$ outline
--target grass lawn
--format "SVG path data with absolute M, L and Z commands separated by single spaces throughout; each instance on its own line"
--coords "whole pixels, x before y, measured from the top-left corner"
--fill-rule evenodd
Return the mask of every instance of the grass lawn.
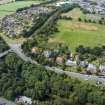
M 58 42 L 63 42 L 67 44 L 72 51 L 75 51 L 75 48 L 80 45 L 88 46 L 93 47 L 98 45 L 105 44 L 105 25 L 94 24 L 90 23 L 81 23 L 74 21 L 63 20 L 59 20 L 58 24 L 59 30 L 60 32 L 54 34 L 54 37 L 49 40 L 49 42 L 50 44 Z
M 2 37 L 7 44 L 22 44 L 25 40 L 26 42 L 26 38 L 20 37 L 22 38 L 16 38 L 18 39 L 14 38 L 10 38 L 5 35 L 1 33 L 0 32 L 0 37 Z
M 2 5 L 0 5 L 0 17 L 5 17 L 3 16 L 7 15 L 14 13 L 18 8 L 27 7 L 25 6 L 30 6 L 32 4 L 38 3 L 42 1 L 17 1 L 19 2 L 14 2 Z

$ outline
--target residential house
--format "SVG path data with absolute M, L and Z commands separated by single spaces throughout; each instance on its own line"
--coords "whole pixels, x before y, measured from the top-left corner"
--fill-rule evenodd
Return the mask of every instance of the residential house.
M 34 54 L 38 54 L 39 53 L 39 49 L 37 47 L 33 47 L 31 50 L 31 53 Z
M 28 97 L 24 96 L 20 96 L 16 98 L 16 102 L 18 103 L 22 103 L 24 105 L 32 105 L 32 99 Z
M 77 66 L 77 62 L 75 61 L 73 61 L 69 59 L 66 61 L 66 66 Z
M 88 62 L 86 61 L 80 61 L 80 62 L 79 66 L 82 67 L 87 68 L 88 66 Z
M 64 57 L 62 56 L 58 56 L 56 59 L 56 63 L 61 65 L 62 64 L 64 63 Z
M 43 52 L 44 56 L 48 58 L 51 56 L 52 52 L 50 50 L 46 50 L 44 51 Z
M 100 64 L 99 69 L 101 72 L 105 71 L 105 66 L 101 65 Z
M 91 64 L 89 64 L 87 68 L 87 71 L 91 71 L 89 72 L 94 73 L 97 71 L 97 67 L 95 65 Z

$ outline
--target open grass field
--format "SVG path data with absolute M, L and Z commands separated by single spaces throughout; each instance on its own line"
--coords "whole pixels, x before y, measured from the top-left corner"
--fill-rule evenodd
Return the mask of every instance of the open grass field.
M 88 46 L 93 47 L 99 45 L 105 44 L 105 25 L 101 25 L 97 23 L 98 24 L 94 23 L 86 23 L 82 21 L 83 22 L 78 22 L 78 18 L 81 18 L 82 20 L 87 19 L 92 19 L 96 21 L 96 23 L 99 19 L 100 21 L 101 16 L 97 15 L 89 14 L 83 14 L 83 12 L 78 8 L 77 8 L 73 9 L 73 10 L 63 14 L 61 15 L 71 17 L 74 19 L 72 21 L 68 20 L 59 20 L 58 22 L 59 32 L 54 34 L 53 36 L 55 36 L 49 40 L 49 44 L 51 45 L 57 42 L 61 42 L 66 43 L 73 52 L 76 50 L 74 49 L 80 45 Z
M 66 43 L 72 51 L 75 51 L 75 48 L 80 45 L 88 46 L 93 47 L 98 45 L 105 44 L 105 25 L 94 24 L 90 23 L 85 23 L 72 21 L 64 20 L 60 20 L 58 23 L 59 30 L 60 32 L 54 34 L 54 37 L 49 40 L 50 45 L 51 43 L 62 42 Z
M 25 6 L 30 6 L 31 4 L 35 4 L 40 2 L 42 1 L 33 1 L 29 0 L 31 1 L 19 1 L 6 4 L 2 5 L 0 5 L 0 17 L 4 17 L 4 16 L 14 13 L 18 8 L 27 7 Z

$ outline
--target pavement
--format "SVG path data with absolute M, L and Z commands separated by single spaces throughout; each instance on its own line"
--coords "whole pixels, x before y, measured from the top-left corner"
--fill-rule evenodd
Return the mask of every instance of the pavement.
M 16 105 L 16 104 L 10 101 L 5 99 L 6 98 L 0 98 L 0 105 Z

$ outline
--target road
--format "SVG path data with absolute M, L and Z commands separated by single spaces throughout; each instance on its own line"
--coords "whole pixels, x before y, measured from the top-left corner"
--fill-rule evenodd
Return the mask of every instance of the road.
M 27 57 L 23 52 L 21 48 L 21 44 L 10 44 L 9 46 L 12 52 L 13 52 L 19 56 L 20 58 L 26 62 L 29 62 L 33 64 L 37 64 L 38 66 L 38 63 L 30 58 L 31 57 Z
M 99 78 L 98 76 L 88 75 L 77 73 L 73 72 L 65 71 L 56 67 L 43 66 L 47 69 L 46 70 L 55 72 L 55 73 L 59 74 L 63 74 L 69 77 L 77 78 L 80 79 L 89 80 L 93 80 L 103 83 L 101 84 L 105 84 L 105 79 L 103 78 Z M 11 51 L 12 51 L 18 55 L 21 59 L 27 62 L 29 62 L 33 64 L 40 65 L 42 65 L 37 62 L 33 60 L 29 57 L 26 56 L 23 52 L 21 48 L 21 44 L 12 44 L 10 45 L 9 45 L 11 49 Z
M 0 105 L 16 105 L 16 104 L 10 101 L 0 97 Z
M 56 72 L 54 73 L 62 74 L 66 75 L 66 76 L 80 79 L 87 80 L 92 80 L 98 82 L 100 82 L 105 85 L 105 79 L 104 78 L 100 78 L 97 76 L 89 75 L 77 73 L 73 72 L 65 71 L 61 69 L 54 67 L 45 66 L 46 70 Z
M 69 77 L 77 78 L 80 79 L 89 80 L 93 80 L 103 83 L 101 84 L 105 84 L 105 79 L 103 78 L 99 78 L 98 76 L 88 75 L 77 73 L 73 72 L 65 71 L 56 67 L 43 66 L 47 69 L 46 70 L 55 72 L 55 73 L 59 74 L 63 74 Z M 18 56 L 23 60 L 26 62 L 30 62 L 31 64 L 42 65 L 37 62 L 33 60 L 29 57 L 26 56 L 23 52 L 21 48 L 21 44 L 11 44 L 9 45 L 10 49 L 0 54 L 0 58 L 6 55 L 10 52 L 13 52 L 17 54 L 17 56 Z
M 12 50 L 10 49 L 2 53 L 0 53 L 0 58 L 1 58 L 6 55 Z

